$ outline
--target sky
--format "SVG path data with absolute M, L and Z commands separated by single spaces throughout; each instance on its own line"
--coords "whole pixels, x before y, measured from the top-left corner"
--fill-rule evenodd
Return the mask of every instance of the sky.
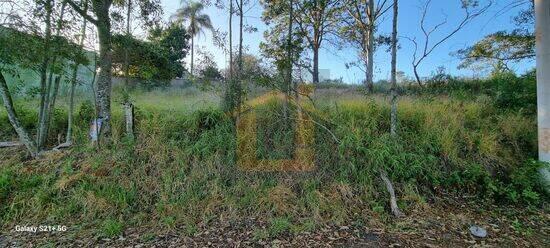
M 457 50 L 468 47 L 489 34 L 503 30 L 510 30 L 514 28 L 513 18 L 520 9 L 516 9 L 502 13 L 502 9 L 510 2 L 515 0 L 497 0 L 495 4 L 483 15 L 479 17 L 434 51 L 419 68 L 420 76 L 430 76 L 439 66 L 444 66 L 447 73 L 460 76 L 470 76 L 483 75 L 483 72 L 470 69 L 457 69 L 461 61 L 451 54 Z M 324 43 L 325 47 L 321 47 L 319 63 L 320 70 L 324 76 L 333 79 L 341 78 L 345 83 L 356 84 L 364 80 L 364 73 L 356 68 L 346 68 L 346 63 L 357 61 L 357 53 L 352 47 L 345 47 L 341 50 L 331 47 L 329 43 Z M 460 21 L 464 14 L 460 4 L 460 0 L 435 0 L 430 6 L 426 23 L 426 27 L 433 27 L 447 18 L 447 24 L 441 27 L 440 31 L 435 33 L 432 40 L 436 40 L 457 25 Z M 399 15 L 398 24 L 399 36 L 423 40 L 420 28 L 421 7 L 425 0 L 400 0 L 399 5 Z M 250 0 L 249 9 L 244 15 L 244 23 L 258 28 L 258 32 L 244 34 L 244 45 L 248 53 L 260 56 L 259 45 L 263 38 L 263 32 L 268 28 L 261 19 L 263 9 L 258 0 Z M 219 68 L 227 68 L 228 55 L 213 45 L 211 33 L 207 33 L 195 39 L 196 48 L 207 50 L 214 55 L 214 59 Z M 403 38 L 399 44 L 397 68 L 408 76 L 413 77 L 411 61 L 414 49 L 411 42 Z M 390 69 L 391 55 L 384 46 L 377 51 L 375 58 L 375 80 L 388 79 L 390 75 Z M 214 27 L 223 31 L 228 31 L 228 14 L 224 11 L 212 6 L 206 9 L 204 13 L 209 15 Z M 170 18 L 183 3 L 179 0 L 161 0 L 165 21 Z M 391 35 L 392 12 L 390 11 L 381 19 L 378 34 Z M 521 73 L 535 66 L 532 61 L 512 66 L 517 72 Z M 236 45 L 238 37 L 238 18 L 234 18 L 233 26 L 234 34 L 233 40 Z

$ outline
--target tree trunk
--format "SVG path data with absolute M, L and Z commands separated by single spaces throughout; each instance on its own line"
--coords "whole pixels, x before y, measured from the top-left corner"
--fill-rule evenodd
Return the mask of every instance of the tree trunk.
M 94 119 L 98 117 L 99 113 L 98 103 L 97 96 L 96 82 L 98 66 L 97 61 L 97 55 L 98 54 L 94 53 L 94 70 L 92 74 L 92 79 L 90 85 L 90 87 L 92 92 L 92 96 L 94 105 Z
M 54 67 L 58 57 L 56 53 L 54 53 L 49 60 L 50 67 L 49 76 L 48 82 L 46 88 L 44 105 L 41 109 L 41 115 L 39 116 L 38 137 L 38 141 L 37 146 L 40 152 L 43 149 L 49 133 L 51 122 L 51 117 L 52 113 L 55 103 L 55 98 L 57 97 L 59 86 L 59 82 L 57 77 L 53 83 L 54 87 L 54 91 L 51 93 L 53 75 L 55 74 Z M 61 35 L 61 31 L 63 24 L 63 20 L 66 6 L 67 2 L 63 0 L 60 13 L 59 18 L 57 22 L 55 36 L 58 37 Z M 53 43 L 53 51 L 56 52 L 60 49 L 58 43 Z
M 369 1 L 369 12 L 370 12 L 368 16 L 369 20 L 369 24 L 367 30 L 368 41 L 367 46 L 367 58 L 368 62 L 367 67 L 367 88 L 369 93 L 373 93 L 374 89 L 373 81 L 374 63 L 374 49 L 375 51 L 374 45 L 375 39 L 374 35 L 375 21 L 376 17 L 374 16 L 376 11 L 375 8 L 374 1 Z
M 47 74 L 50 61 L 50 57 L 51 31 L 51 24 L 52 4 L 52 0 L 47 0 L 44 2 L 46 14 L 45 19 L 45 26 L 44 49 L 44 56 L 43 61 L 41 65 L 40 72 L 40 101 L 38 123 L 37 135 L 38 147 L 40 147 L 40 140 L 42 129 L 41 131 L 42 124 L 44 120 L 44 115 L 46 110 L 47 86 L 48 75 Z
M 194 58 L 194 34 L 192 34 L 191 37 L 191 58 L 190 73 L 192 77 L 193 75 Z
M 71 80 L 70 92 L 69 107 L 68 118 L 66 138 L 66 144 L 72 144 L 72 133 L 74 110 L 74 95 L 77 82 L 77 79 L 79 64 L 75 62 L 73 69 Z M 81 30 L 81 34 L 79 42 L 80 49 L 83 50 L 84 41 L 86 36 L 86 31 L 87 21 L 84 17 Z M 88 8 L 87 1 L 84 1 L 84 11 L 87 11 Z
M 241 79 L 243 70 L 243 57 L 242 59 L 243 53 L 243 16 L 244 12 L 243 11 L 244 7 L 243 4 L 243 0 L 240 0 L 239 17 L 239 23 L 240 21 L 239 28 L 239 41 L 238 56 L 239 76 L 239 80 Z
M 319 46 L 313 46 L 313 84 L 315 85 L 319 83 Z
M 550 0 L 535 0 L 536 30 L 536 50 L 537 56 L 536 60 L 537 66 L 537 87 L 538 123 L 539 161 L 550 162 L 550 117 L 548 113 L 550 112 L 550 26 Z M 550 172 L 547 167 L 543 167 L 539 170 L 544 185 L 547 192 L 550 192 Z
M 285 122 L 290 126 L 289 115 L 289 97 L 291 89 L 292 81 L 292 69 L 293 65 L 292 52 L 292 34 L 294 13 L 293 12 L 293 0 L 289 0 L 289 21 L 288 26 L 287 49 L 287 77 L 283 89 L 285 95 L 285 99 L 283 107 Z
M 423 87 L 423 85 L 421 81 L 421 79 L 418 73 L 418 67 L 417 65 L 413 65 L 413 70 L 415 77 L 415 79 L 417 83 L 420 87 Z
M 369 84 L 368 80 L 369 76 L 369 73 L 367 69 L 369 66 L 369 64 L 368 59 L 364 58 L 365 69 L 364 74 L 365 72 L 365 79 L 364 84 L 367 90 L 367 92 L 371 92 L 369 90 Z
M 39 120 L 38 130 L 37 135 L 37 146 L 39 151 L 41 151 L 44 147 L 45 142 L 48 135 L 47 133 L 48 131 L 49 116 L 48 115 L 50 112 L 49 108 L 51 99 L 50 94 L 53 81 L 53 74 L 51 70 L 46 84 L 45 93 L 45 100 L 43 104 L 41 117 Z M 51 63 L 54 63 L 53 59 L 52 59 Z
M 0 93 L 5 107 L 7 111 L 9 121 L 14 128 L 19 137 L 20 140 L 25 146 L 33 158 L 38 156 L 38 149 L 35 142 L 31 137 L 28 132 L 23 126 L 19 120 L 15 111 L 12 100 L 11 95 L 7 86 L 7 83 L 2 73 L 0 71 Z
M 59 91 L 59 87 L 62 76 L 57 76 L 54 83 L 53 90 L 52 94 L 51 94 L 48 108 L 46 118 L 46 128 L 45 137 L 46 139 L 50 129 L 51 123 L 53 119 L 52 120 L 52 115 L 54 115 L 55 105 L 57 96 Z
M 129 53 L 128 44 L 126 44 L 124 56 L 124 63 L 125 77 L 125 81 L 126 87 L 129 87 L 129 61 Z M 127 13 L 126 34 L 127 38 L 130 38 L 130 21 L 131 9 L 132 1 L 130 0 L 128 0 Z
M 99 67 L 100 69 L 97 84 L 97 101 L 99 110 L 98 117 L 99 118 L 103 119 L 103 127 L 102 125 L 100 136 L 104 136 L 108 138 L 110 134 L 111 111 L 110 107 L 111 93 L 111 70 L 112 65 L 111 36 L 111 30 L 109 12 L 109 7 L 103 4 L 104 11 L 96 10 L 96 14 L 98 23 L 97 27 L 99 40 Z
M 391 111 L 390 132 L 392 136 L 397 136 L 397 80 L 396 76 L 397 66 L 397 35 L 398 29 L 397 31 L 398 13 L 398 0 L 394 0 L 393 9 L 392 33 L 391 56 L 392 56 L 391 67 Z
M 66 140 L 65 142 L 69 144 L 72 143 L 72 130 L 73 122 L 74 102 L 74 96 L 77 79 L 78 65 L 79 64 L 75 64 L 73 70 L 73 72 L 71 80 L 70 93 L 69 106 L 68 119 L 66 136 Z
M 232 50 L 233 52 L 232 41 L 232 28 L 233 8 L 233 0 L 230 0 L 229 20 L 229 77 L 232 81 L 233 77 L 233 55 Z

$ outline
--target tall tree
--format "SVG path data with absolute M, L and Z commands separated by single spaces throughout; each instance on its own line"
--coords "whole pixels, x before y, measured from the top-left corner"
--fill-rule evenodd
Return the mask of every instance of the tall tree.
M 373 92 L 374 66 L 374 55 L 376 48 L 376 44 L 377 40 L 375 36 L 378 21 L 391 7 L 387 0 L 346 0 L 345 5 L 345 12 L 348 16 L 341 19 L 346 24 L 341 30 L 342 34 L 348 42 L 356 46 L 359 50 L 359 56 L 364 66 L 363 70 L 365 73 L 365 83 L 369 92 Z
M 287 67 L 287 71 L 286 86 L 285 91 L 287 95 L 287 97 L 290 93 L 290 88 L 292 85 L 292 69 L 293 65 L 292 52 L 293 29 L 294 15 L 294 7 L 293 0 L 289 0 L 289 21 L 288 26 L 287 47 L 287 58 L 288 62 Z
M 68 119 L 66 137 L 65 146 L 70 146 L 72 143 L 73 117 L 74 107 L 74 98 L 75 90 L 77 82 L 78 70 L 80 65 L 78 62 L 74 62 L 70 85 L 69 110 L 68 115 Z M 86 36 L 87 20 L 84 18 L 82 18 L 82 24 L 81 31 L 79 39 L 79 45 L 82 51 L 84 50 L 84 43 Z M 87 11 L 88 6 L 88 2 L 83 2 L 83 11 Z
M 391 124 L 390 131 L 392 138 L 396 139 L 397 135 L 397 88 L 396 77 L 397 45 L 397 36 L 398 4 L 398 0 L 394 0 L 393 5 L 392 37 L 391 40 L 391 53 L 392 57 L 391 68 Z M 403 216 L 403 214 L 398 207 L 394 189 L 393 185 L 387 176 L 387 173 L 383 170 L 379 173 L 390 195 L 390 205 L 393 216 L 399 217 Z
M 287 0 L 278 0 L 276 1 L 261 1 L 264 11 L 262 15 L 262 20 L 268 25 L 268 29 L 264 33 L 265 40 L 260 45 L 261 52 L 267 58 L 273 61 L 276 66 L 278 71 L 281 75 L 281 84 L 276 86 L 282 91 L 286 93 L 289 80 L 288 74 L 291 69 L 289 65 L 300 67 L 306 67 L 307 62 L 304 62 L 302 54 L 305 48 L 301 31 L 296 26 L 296 20 L 295 16 L 299 14 L 296 10 L 295 0 L 291 1 Z M 292 10 L 292 16 L 290 13 Z
M 111 93 L 112 53 L 112 40 L 110 10 L 113 0 L 92 0 L 91 10 L 95 17 L 92 17 L 88 12 L 83 10 L 78 3 L 73 0 L 66 0 L 72 8 L 88 21 L 96 26 L 98 32 L 99 44 L 99 73 L 97 83 L 97 102 L 99 110 L 98 117 L 103 120 L 103 124 L 99 134 L 104 137 L 110 137 L 111 129 Z
M 242 59 L 243 53 L 243 27 L 244 7 L 243 0 L 237 0 L 237 7 L 239 19 L 239 34 L 238 55 L 238 77 L 242 77 L 242 71 L 243 63 Z
M 53 5 L 53 0 L 46 0 L 42 3 L 44 4 L 45 18 L 45 28 L 44 43 L 44 47 L 43 47 L 45 55 L 42 62 L 40 70 L 40 107 L 38 120 L 37 141 L 37 146 L 40 150 L 42 145 L 41 139 L 43 139 L 43 134 L 45 126 L 46 121 L 45 120 L 47 100 L 49 93 L 47 93 L 47 75 L 51 57 L 50 54 L 51 39 L 52 35 L 51 32 Z
M 307 67 L 312 75 L 312 80 L 314 84 L 319 83 L 319 51 L 323 42 L 327 39 L 329 35 L 336 33 L 337 25 L 339 21 L 342 0 L 296 0 L 294 5 L 296 5 L 296 13 L 293 18 L 300 31 L 300 34 L 305 37 L 306 46 L 310 48 L 313 55 L 313 68 Z
M 233 0 L 229 0 L 229 20 L 228 22 L 229 30 L 229 74 L 230 80 L 233 80 L 233 47 L 232 41 L 233 39 L 232 34 L 233 36 L 232 27 L 232 21 L 234 8 L 233 7 Z
M 126 2 L 122 0 L 81 0 L 80 3 L 83 1 L 90 1 L 91 7 L 86 12 L 76 0 L 65 0 L 74 10 L 89 22 L 96 26 L 99 43 L 99 58 L 98 62 L 99 68 L 99 72 L 97 82 L 97 94 L 96 98 L 97 104 L 99 110 L 98 114 L 98 118 L 102 120 L 102 126 L 100 131 L 100 135 L 109 139 L 111 131 L 111 106 L 112 62 L 112 31 L 111 8 L 114 4 L 124 7 Z M 160 5 L 158 0 L 139 0 L 140 8 L 140 17 L 146 17 L 154 15 L 160 12 Z M 150 22 L 145 24 L 151 24 Z
M 397 41 L 398 27 L 398 0 L 394 0 L 393 7 L 392 33 L 391 40 L 391 123 L 390 132 L 392 136 L 397 136 L 397 45 L 398 39 Z
M 178 23 L 182 24 L 184 21 L 188 21 L 188 32 L 191 37 L 191 65 L 190 72 L 193 76 L 194 56 L 194 37 L 204 32 L 205 29 L 213 31 L 213 27 L 210 18 L 207 14 L 201 14 L 205 7 L 202 3 L 198 2 L 192 2 L 187 5 L 177 10 L 177 12 L 172 16 L 176 18 Z
M 66 1 L 62 1 L 60 8 L 59 15 L 57 19 L 55 31 L 55 35 L 53 38 L 51 47 L 49 48 L 51 52 L 49 62 L 47 66 L 49 70 L 49 76 L 44 94 L 45 98 L 45 102 L 41 107 L 39 122 L 37 136 L 37 145 L 39 150 L 44 149 L 44 145 L 49 132 L 51 121 L 51 117 L 54 109 L 62 75 L 62 73 L 59 69 L 59 64 L 64 64 L 62 60 L 60 62 L 59 55 L 61 52 L 62 45 L 60 41 L 61 37 L 61 32 L 63 28 L 65 11 L 66 5 Z M 54 74 L 58 74 L 54 81 Z M 55 0 L 50 3 L 55 5 Z

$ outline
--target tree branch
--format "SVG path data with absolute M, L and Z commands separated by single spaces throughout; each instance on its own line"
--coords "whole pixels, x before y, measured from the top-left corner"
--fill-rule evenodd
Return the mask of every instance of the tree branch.
M 98 23 L 97 19 L 94 18 L 89 15 L 82 9 L 72 0 L 66 0 L 69 5 L 78 13 L 84 18 L 86 19 L 95 25 L 99 24 Z

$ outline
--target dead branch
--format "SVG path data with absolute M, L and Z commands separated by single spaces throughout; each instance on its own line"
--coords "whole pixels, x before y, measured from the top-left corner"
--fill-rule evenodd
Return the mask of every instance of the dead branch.
M 21 142 L 15 141 L 8 141 L 6 142 L 0 142 L 0 148 L 14 147 L 18 146 L 22 146 L 23 144 Z
M 385 184 L 386 188 L 390 195 L 390 205 L 392 213 L 395 217 L 404 217 L 404 215 L 400 210 L 397 204 L 395 193 L 393 186 L 386 173 L 384 170 L 380 170 L 380 176 L 382 180 Z

